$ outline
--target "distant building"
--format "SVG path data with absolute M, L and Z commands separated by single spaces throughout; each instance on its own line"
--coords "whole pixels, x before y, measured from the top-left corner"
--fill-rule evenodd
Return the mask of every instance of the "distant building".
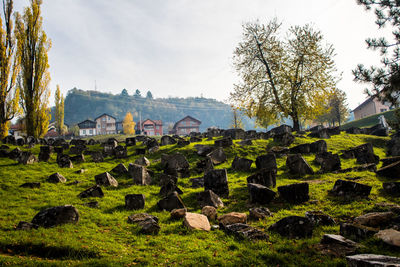
M 99 135 L 111 134 L 115 134 L 117 133 L 116 128 L 116 118 L 112 116 L 105 113 L 95 119 L 97 129 L 96 130 L 96 134 Z
M 23 125 L 21 124 L 13 124 L 15 125 L 11 125 L 9 130 L 9 134 L 14 136 L 15 137 L 23 136 L 27 135 L 23 132 Z
M 136 122 L 135 129 L 137 132 L 142 133 L 149 136 L 159 135 L 163 135 L 163 125 L 161 120 L 153 120 L 147 119 L 140 122 Z
M 116 121 L 116 132 L 119 133 L 123 133 L 123 123 L 122 121 L 118 121 L 117 123 Z
M 353 110 L 354 115 L 354 119 L 357 120 L 365 117 L 383 112 L 390 110 L 390 106 L 385 104 L 381 102 L 376 98 L 374 97 L 370 97 Z
M 79 135 L 82 136 L 92 136 L 97 134 L 96 127 L 96 122 L 91 120 L 86 120 L 78 124 L 79 130 Z
M 199 128 L 201 123 L 202 122 L 190 116 L 187 116 L 185 117 L 174 124 L 172 131 L 169 133 L 171 134 L 183 135 L 187 135 L 191 133 L 192 132 L 199 132 Z
M 55 138 L 60 136 L 58 132 L 57 132 L 55 128 L 51 128 L 51 130 L 50 128 L 44 136 L 44 138 Z

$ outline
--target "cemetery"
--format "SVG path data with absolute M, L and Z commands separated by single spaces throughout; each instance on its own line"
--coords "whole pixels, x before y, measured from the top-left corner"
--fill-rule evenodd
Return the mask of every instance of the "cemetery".
M 23 142 L 5 137 L 0 149 L 1 231 L 0 239 L 1 263 L 17 265 L 103 265 L 131 265 L 135 264 L 150 265 L 198 264 L 205 265 L 321 265 L 345 265 L 355 261 L 400 263 L 400 205 L 399 200 L 400 140 L 398 135 L 383 136 L 355 133 L 356 129 L 347 132 L 336 129 L 318 127 L 307 132 L 292 132 L 290 126 L 283 125 L 266 132 L 244 131 L 240 129 L 221 130 L 213 129 L 202 134 L 194 133 L 190 136 L 164 136 L 159 139 L 145 136 L 127 137 L 124 141 L 109 137 L 99 142 L 92 139 L 64 140 L 26 138 Z

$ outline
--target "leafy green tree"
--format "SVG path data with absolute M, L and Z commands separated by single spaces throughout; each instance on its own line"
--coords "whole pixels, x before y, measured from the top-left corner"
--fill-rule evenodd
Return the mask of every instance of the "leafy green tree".
M 149 99 L 153 99 L 153 95 L 152 95 L 151 91 L 147 91 L 146 98 Z
M 308 25 L 290 27 L 285 39 L 281 40 L 280 25 L 275 18 L 266 25 L 258 22 L 252 23 L 244 23 L 243 28 L 243 40 L 239 43 L 234 52 L 234 65 L 241 79 L 241 83 L 234 85 L 234 91 L 231 95 L 231 101 L 238 107 L 245 111 L 249 117 L 256 117 L 263 120 L 263 115 L 269 122 L 278 120 L 279 116 L 292 118 L 294 131 L 300 130 L 300 119 L 314 118 L 323 111 L 319 100 L 324 98 L 329 88 L 334 87 L 336 83 L 335 72 L 335 65 L 333 60 L 334 50 L 331 45 L 325 45 L 322 34 Z
M 20 61 L 16 54 L 16 39 L 13 30 L 12 12 L 13 8 L 13 0 L 8 0 L 5 2 L 3 1 L 3 13 L 4 19 L 0 17 L 0 140 L 7 136 L 10 122 L 13 118 L 19 114 L 21 110 L 19 104 L 19 90 L 16 86 L 16 78 L 19 73 L 20 67 Z
M 372 66 L 367 69 L 363 64 L 359 64 L 353 72 L 356 81 L 373 85 L 371 90 L 366 89 L 366 93 L 377 98 L 382 101 L 387 101 L 398 107 L 399 102 L 400 92 L 400 67 L 399 63 L 400 57 L 400 2 L 392 0 L 357 0 L 358 4 L 362 5 L 368 10 L 375 8 L 375 13 L 377 18 L 376 23 L 380 29 L 387 25 L 391 25 L 393 28 L 393 41 L 389 42 L 386 38 L 370 38 L 366 39 L 367 47 L 368 49 L 379 50 L 382 57 L 381 61 L 382 65 L 379 67 Z
M 347 101 L 345 92 L 339 89 L 334 89 L 327 97 L 325 104 L 325 112 L 316 119 L 319 123 L 323 123 L 327 122 L 330 125 L 335 127 L 336 123 L 340 126 L 342 122 L 346 121 L 349 115 L 349 111 L 346 100 Z
M 20 93 L 21 97 L 21 103 L 23 107 L 25 115 L 25 123 L 27 135 L 37 137 L 42 137 L 47 131 L 50 118 L 50 110 L 48 106 L 50 93 L 49 88 L 50 77 L 48 59 L 48 52 L 51 46 L 51 41 L 47 38 L 46 34 L 42 29 L 42 23 L 41 8 L 42 0 L 31 0 L 31 6 L 24 9 L 23 16 L 16 12 L 16 36 L 18 43 L 18 53 L 21 63 L 21 71 L 18 80 L 18 84 L 21 89 Z
M 76 123 L 75 125 L 73 125 L 68 129 L 72 134 L 73 132 L 74 136 L 79 136 L 79 127 Z
M 332 109 L 331 114 L 332 112 L 332 121 L 331 119 L 333 126 L 337 122 L 339 126 L 348 119 L 349 115 L 349 109 L 347 104 L 347 100 L 345 92 L 339 89 L 335 90 L 330 102 Z

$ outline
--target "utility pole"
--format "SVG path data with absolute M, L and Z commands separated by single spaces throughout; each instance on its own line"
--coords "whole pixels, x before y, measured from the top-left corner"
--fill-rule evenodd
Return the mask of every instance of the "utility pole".
M 139 124 L 140 123 L 139 127 L 140 133 L 141 135 L 143 132 L 142 126 L 141 111 L 139 111 L 140 120 Z

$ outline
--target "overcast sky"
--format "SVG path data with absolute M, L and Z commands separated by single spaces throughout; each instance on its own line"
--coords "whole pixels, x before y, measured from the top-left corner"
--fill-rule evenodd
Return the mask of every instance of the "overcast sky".
M 356 4 L 356 0 L 181 0 L 44 0 L 42 11 L 44 22 L 44 29 L 53 43 L 49 55 L 51 78 L 51 88 L 54 93 L 56 84 L 60 85 L 64 94 L 73 87 L 94 91 L 96 81 L 98 91 L 105 92 L 120 93 L 125 87 L 131 95 L 137 89 L 141 90 L 143 96 L 149 89 L 155 97 L 174 97 L 201 96 L 215 98 L 223 101 L 227 100 L 237 77 L 232 65 L 233 50 L 241 39 L 242 23 L 258 19 L 262 22 L 267 22 L 276 16 L 286 29 L 290 26 L 311 23 L 322 32 L 327 42 L 333 44 L 337 54 L 335 58 L 338 70 L 342 73 L 342 79 L 338 87 L 347 93 L 349 106 L 352 110 L 366 98 L 362 90 L 367 86 L 354 83 L 351 71 L 359 62 L 367 65 L 378 64 L 380 59 L 379 53 L 366 50 L 365 38 L 384 35 L 384 31 L 377 28 L 373 12 L 366 12 L 363 7 Z M 29 4 L 29 0 L 15 0 L 15 11 L 22 11 L 22 7 Z

